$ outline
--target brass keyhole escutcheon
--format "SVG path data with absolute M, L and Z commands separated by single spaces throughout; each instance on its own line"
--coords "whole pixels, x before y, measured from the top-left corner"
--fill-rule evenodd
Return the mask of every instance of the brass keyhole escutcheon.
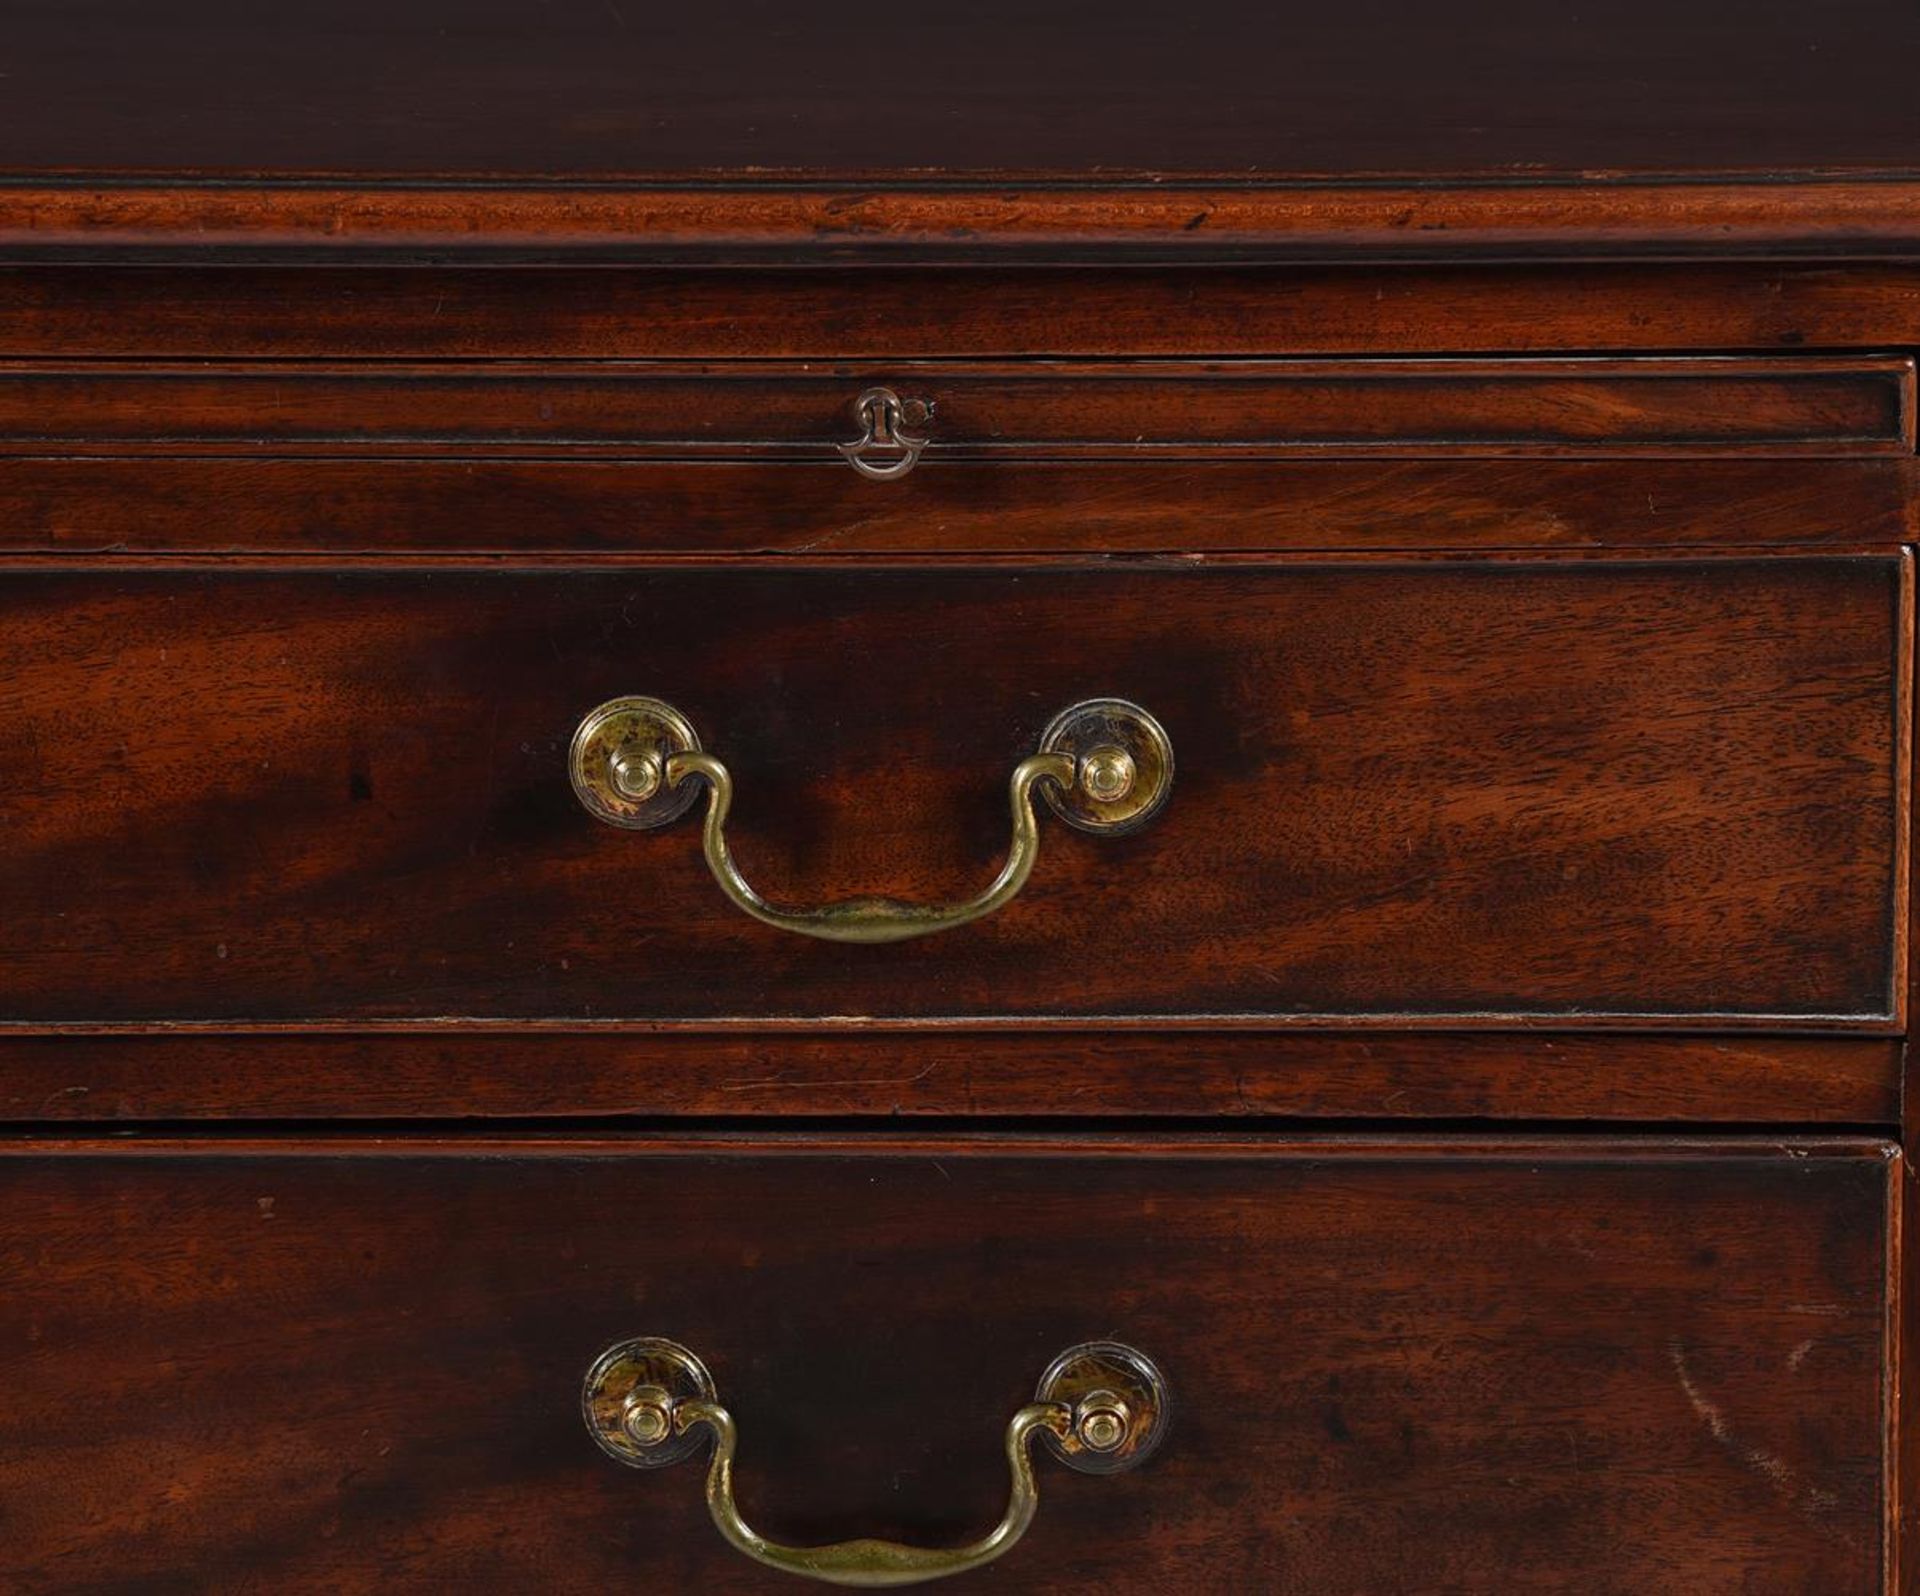
M 910 415 L 916 412 L 924 418 L 930 408 L 926 404 L 905 401 L 889 387 L 875 387 L 862 392 L 854 402 L 854 412 L 864 430 L 858 439 L 834 446 L 854 469 L 871 480 L 890 481 L 906 476 L 916 465 L 931 439 L 904 429 Z

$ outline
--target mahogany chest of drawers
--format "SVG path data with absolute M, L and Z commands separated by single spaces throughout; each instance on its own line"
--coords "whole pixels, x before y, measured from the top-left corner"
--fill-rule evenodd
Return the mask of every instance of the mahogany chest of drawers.
M 974 7 L 952 15 L 487 3 L 285 10 L 29 0 L 0 40 L 0 1574 L 7 1591 L 779 1591 L 806 1581 L 1036 1591 L 1860 1593 L 1919 1589 L 1905 1303 L 1916 383 L 1920 331 L 1920 17 L 1888 0 L 1780 12 L 1695 0 L 1583 16 L 1495 0 L 1459 7 Z

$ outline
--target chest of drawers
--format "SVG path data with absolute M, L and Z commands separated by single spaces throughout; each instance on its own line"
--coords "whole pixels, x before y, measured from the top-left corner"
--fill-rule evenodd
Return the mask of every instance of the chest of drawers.
M 1882 0 L 1793 17 L 1697 0 L 1583 20 L 1511 5 L 1230 8 L 1199 29 L 1150 7 L 984 6 L 962 17 L 346 4 L 315 17 L 92 1 L 17 8 L 0 133 L 0 1579 L 16 1591 L 773 1591 L 811 1581 L 1032 1591 L 1863 1592 L 1915 1590 L 1905 1267 L 1916 386 L 1920 325 L 1920 23 Z

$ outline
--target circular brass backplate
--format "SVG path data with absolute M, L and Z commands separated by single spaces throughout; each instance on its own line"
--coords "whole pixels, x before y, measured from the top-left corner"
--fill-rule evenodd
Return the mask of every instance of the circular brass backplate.
M 1110 835 L 1132 831 L 1146 824 L 1166 802 L 1173 782 L 1174 760 L 1170 739 L 1161 724 L 1146 710 L 1124 699 L 1106 698 L 1079 702 L 1057 715 L 1041 736 L 1039 752 L 1069 754 L 1075 758 L 1077 777 L 1070 792 L 1048 782 L 1040 789 L 1047 803 L 1067 823 L 1086 832 Z M 1125 790 L 1112 797 L 1096 796 L 1110 770 L 1123 763 L 1112 758 L 1115 749 L 1131 760 L 1132 780 Z
M 684 715 L 658 698 L 631 695 L 603 703 L 584 717 L 573 737 L 568 759 L 573 787 L 583 806 L 600 821 L 627 829 L 651 829 L 679 818 L 698 800 L 703 784 L 692 780 L 670 788 L 661 775 L 652 790 L 639 795 L 616 780 L 616 759 L 630 772 L 646 768 L 650 759 L 657 770 L 674 754 L 701 750 L 700 738 Z
M 1125 1429 L 1119 1444 L 1100 1451 L 1086 1444 L 1077 1427 L 1066 1439 L 1048 1430 L 1041 1432 L 1054 1454 L 1071 1467 L 1083 1473 L 1104 1474 L 1126 1471 L 1143 1463 L 1162 1442 L 1170 1421 L 1170 1397 L 1164 1376 L 1150 1358 L 1137 1350 L 1117 1342 L 1090 1342 L 1067 1349 L 1048 1366 L 1035 1392 L 1037 1401 L 1066 1403 L 1079 1414 L 1084 1401 L 1111 1410 L 1110 1398 L 1117 1397 L 1124 1406 Z
M 629 1400 L 637 1389 L 650 1388 L 664 1392 L 669 1402 L 693 1398 L 712 1399 L 716 1393 L 713 1380 L 699 1358 L 685 1347 L 664 1338 L 642 1337 L 618 1343 L 601 1354 L 587 1374 L 582 1391 L 582 1414 L 587 1427 L 602 1450 L 618 1461 L 639 1468 L 663 1467 L 689 1458 L 705 1444 L 707 1432 L 699 1428 L 644 1446 L 631 1435 L 626 1423 Z

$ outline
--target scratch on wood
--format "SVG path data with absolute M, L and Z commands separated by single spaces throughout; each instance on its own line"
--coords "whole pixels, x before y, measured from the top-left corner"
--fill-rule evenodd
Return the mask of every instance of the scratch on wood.
M 721 1083 L 720 1089 L 727 1092 L 746 1092 L 792 1089 L 822 1090 L 857 1087 L 899 1087 L 915 1084 L 926 1079 L 940 1067 L 936 1060 L 909 1076 L 880 1078 L 859 1077 L 830 1079 L 796 1078 L 783 1074 L 768 1077 Z
M 1809 1517 L 1831 1510 L 1838 1500 L 1833 1492 L 1817 1487 L 1803 1487 L 1788 1464 L 1781 1457 L 1760 1448 L 1747 1445 L 1734 1435 L 1722 1409 L 1699 1386 L 1688 1367 L 1684 1347 L 1677 1338 L 1669 1342 L 1669 1354 L 1683 1392 L 1691 1408 L 1713 1438 L 1735 1461 L 1765 1480 Z M 1803 1356 L 1811 1341 L 1796 1349 L 1796 1356 Z

